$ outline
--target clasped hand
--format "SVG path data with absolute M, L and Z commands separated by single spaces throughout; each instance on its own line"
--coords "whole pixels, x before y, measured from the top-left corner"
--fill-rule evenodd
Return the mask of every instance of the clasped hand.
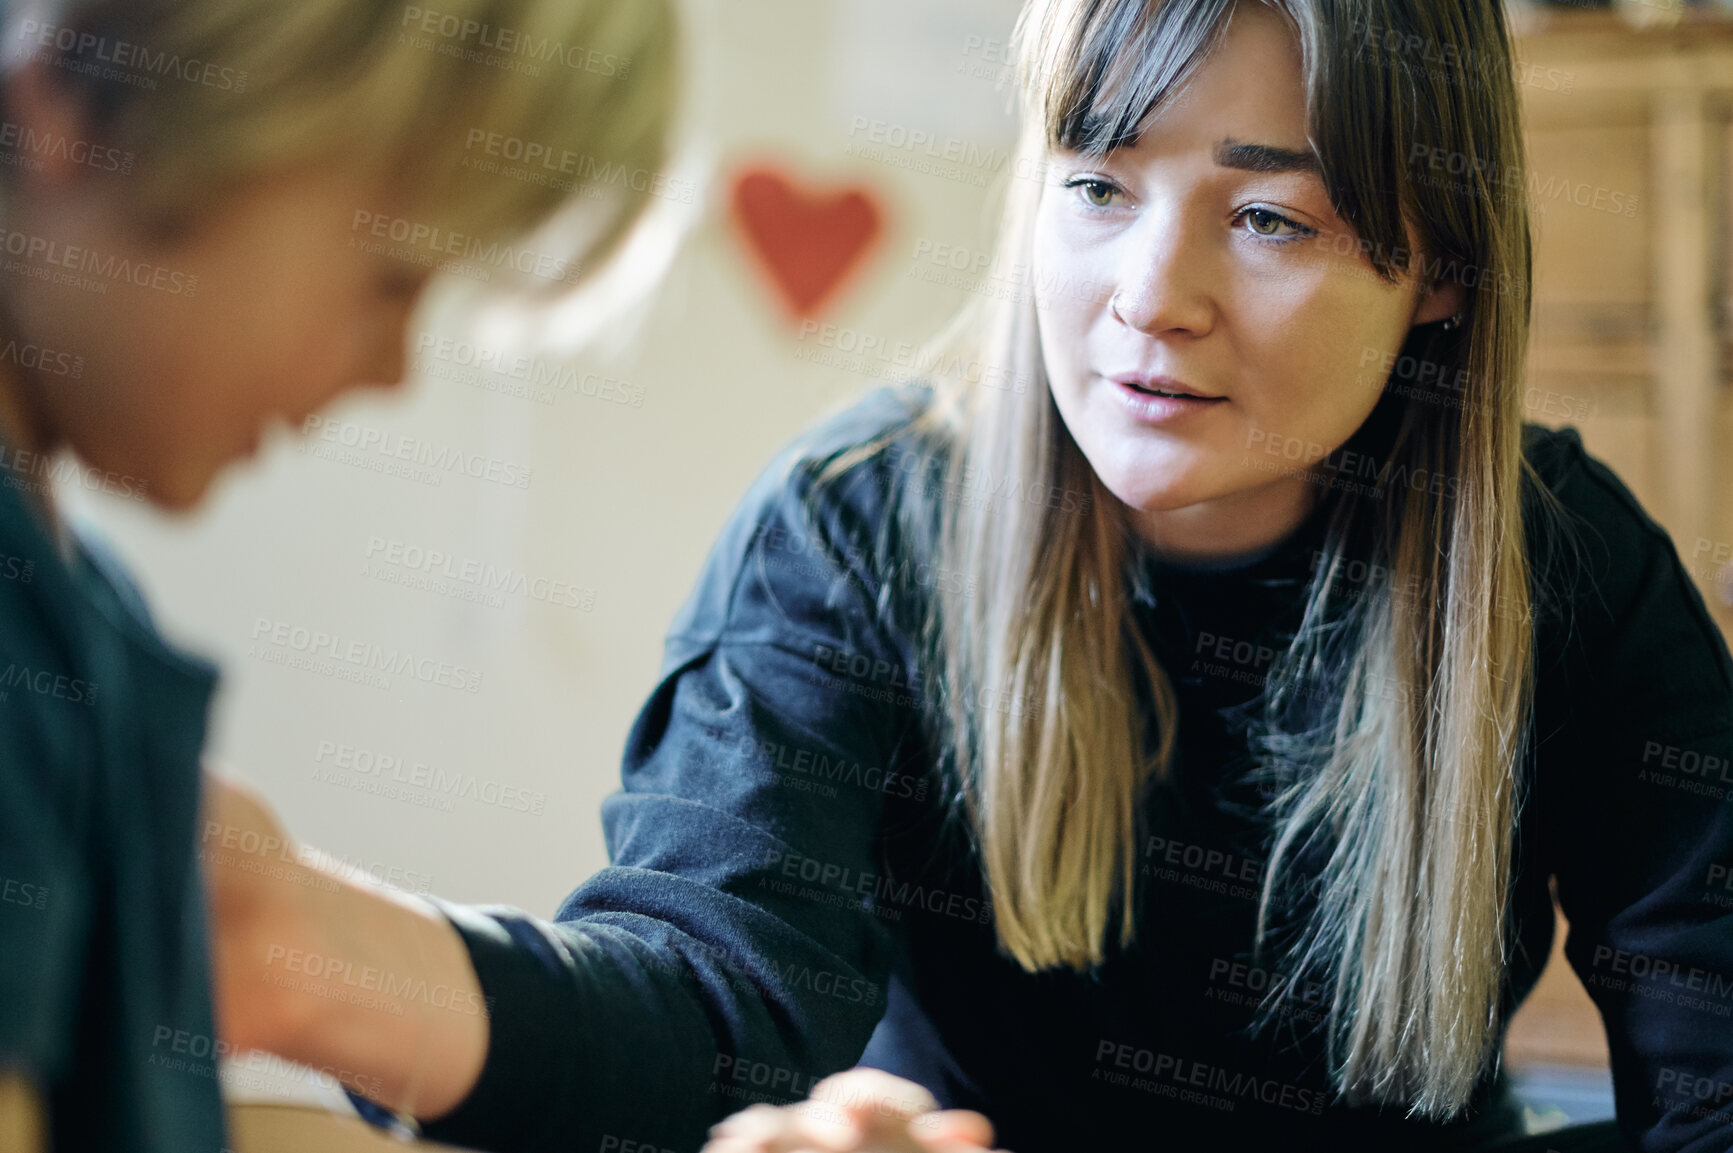
M 979 1153 L 990 1148 L 994 1135 L 992 1125 L 979 1113 L 963 1110 L 938 1110 L 936 1101 L 924 1087 L 875 1069 L 860 1067 L 827 1078 L 815 1086 L 809 1100 L 788 1107 L 757 1104 L 716 1124 L 702 1153 Z

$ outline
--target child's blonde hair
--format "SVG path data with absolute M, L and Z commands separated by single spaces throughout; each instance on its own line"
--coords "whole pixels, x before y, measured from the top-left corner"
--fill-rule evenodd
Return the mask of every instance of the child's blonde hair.
M 590 256 L 611 252 L 652 195 L 669 195 L 662 168 L 675 99 L 674 20 L 668 0 L 430 0 L 425 5 L 383 0 L 1 0 L 8 70 L 36 60 L 84 101 L 102 145 L 128 150 L 137 203 L 160 228 L 188 223 L 237 182 L 274 170 L 325 164 L 391 190 L 395 211 L 387 234 L 445 255 L 526 232 L 574 195 L 595 198 L 600 216 Z

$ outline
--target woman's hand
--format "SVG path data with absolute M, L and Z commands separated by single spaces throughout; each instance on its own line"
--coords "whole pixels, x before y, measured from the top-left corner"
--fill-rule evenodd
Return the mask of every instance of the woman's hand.
M 271 960 L 289 950 L 315 947 L 316 919 L 308 898 L 313 888 L 333 884 L 301 863 L 299 852 L 275 814 L 258 795 L 239 783 L 207 771 L 204 776 L 203 818 L 199 854 L 209 890 L 213 979 L 217 1014 L 225 1041 L 237 1049 L 265 1049 L 281 1052 L 305 1026 L 306 998 L 281 995 L 271 984 Z
M 781 1108 L 760 1103 L 730 1117 L 711 1129 L 711 1139 L 702 1153 L 979 1153 L 992 1145 L 993 1128 L 982 1114 L 963 1110 L 939 1111 L 932 1095 L 919 1085 L 875 1069 L 860 1067 L 829 1077 L 817 1084 L 807 1102 Z
M 224 1042 L 235 1049 L 263 1049 L 303 1063 L 383 1105 L 426 1119 L 449 1113 L 474 1087 L 486 1056 L 490 1031 L 485 1000 L 462 938 L 433 905 L 342 867 L 322 854 L 296 845 L 261 797 L 235 782 L 206 773 L 201 856 L 210 892 L 213 975 L 218 1022 Z

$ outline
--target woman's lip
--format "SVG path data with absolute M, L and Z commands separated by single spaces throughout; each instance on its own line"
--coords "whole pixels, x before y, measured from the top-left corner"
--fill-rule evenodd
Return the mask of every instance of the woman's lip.
M 1181 381 L 1166 377 L 1123 373 L 1105 378 L 1125 388 L 1151 393 L 1159 392 L 1186 398 L 1209 401 L 1226 398 L 1203 393 Z
M 1114 392 L 1132 420 L 1144 425 L 1161 425 L 1212 409 L 1228 402 L 1226 397 L 1205 398 L 1191 395 L 1161 396 L 1140 391 L 1131 385 L 1114 382 Z

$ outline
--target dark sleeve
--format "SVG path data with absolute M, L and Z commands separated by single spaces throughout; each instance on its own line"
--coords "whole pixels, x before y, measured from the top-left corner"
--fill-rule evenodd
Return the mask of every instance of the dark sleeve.
M 781 1102 L 805 1096 L 817 1078 L 855 1064 L 880 1017 L 897 938 L 873 907 L 880 871 L 879 828 L 898 765 L 912 765 L 913 703 L 906 653 L 876 617 L 858 543 L 868 529 L 857 510 L 837 504 L 811 524 L 801 515 L 802 484 L 775 468 L 762 479 L 727 528 L 670 637 L 661 680 L 628 735 L 621 790 L 605 801 L 602 815 L 612 863 L 580 887 L 549 924 L 512 911 L 447 909 L 469 948 L 490 1007 L 491 1047 L 478 1086 L 454 1114 L 425 1129 L 430 1138 L 495 1150 L 598 1150 L 636 1141 L 645 1149 L 696 1150 L 715 1121 L 760 1099 Z
M 1733 785 L 1733 669 L 1726 645 L 1668 538 L 1606 466 L 1579 451 L 1557 492 L 1584 520 L 1578 529 L 1582 576 L 1564 665 L 1570 669 L 1564 754 L 1546 769 L 1568 801 L 1559 808 L 1557 893 L 1570 929 L 1566 955 L 1602 1014 L 1609 1040 L 1619 1124 L 1643 1153 L 1724 1153 L 1733 1147 Z
M 76 707 L 34 690 L 44 676 L 51 681 L 64 667 L 38 645 L 20 642 L 37 631 L 19 617 L 29 612 L 27 599 L 7 592 L 0 600 L 0 722 L 0 1068 L 20 1069 L 42 1083 L 62 1074 L 70 1063 L 77 1024 L 77 1000 L 89 934 L 89 878 L 79 828 L 78 767 L 84 756 L 68 726 L 45 723 L 44 711 Z

